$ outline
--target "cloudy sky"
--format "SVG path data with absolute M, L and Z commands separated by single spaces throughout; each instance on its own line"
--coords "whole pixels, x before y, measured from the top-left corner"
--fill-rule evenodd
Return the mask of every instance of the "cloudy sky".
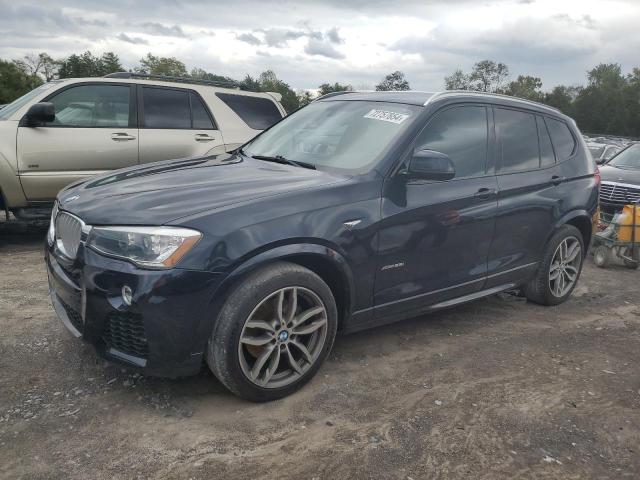
M 478 60 L 488 58 L 507 63 L 513 77 L 522 74 L 541 76 L 546 90 L 559 83 L 584 83 L 585 71 L 600 62 L 618 62 L 625 72 L 640 64 L 640 0 L 308 0 L 295 2 L 256 0 L 210 1 L 198 0 L 110 0 L 10 1 L 0 0 L 0 59 L 17 58 L 27 53 L 45 51 L 57 58 L 90 49 L 94 54 L 110 51 L 117 52 L 126 67 L 133 67 L 148 52 L 158 55 L 179 57 L 189 68 L 198 67 L 219 74 L 240 77 L 247 73 L 255 75 L 270 67 L 295 89 L 312 89 L 321 83 L 339 81 L 360 88 L 372 88 L 385 74 L 398 69 L 404 71 L 413 89 L 435 90 L 443 88 L 443 77 L 457 68 L 468 69 Z

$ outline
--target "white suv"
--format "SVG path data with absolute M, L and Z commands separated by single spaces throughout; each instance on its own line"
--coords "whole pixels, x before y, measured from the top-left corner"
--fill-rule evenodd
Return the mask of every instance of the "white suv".
M 249 92 L 223 86 L 219 83 L 121 72 L 98 78 L 68 79 L 50 82 L 28 93 L 0 110 L 0 209 L 11 210 L 17 217 L 28 218 L 40 215 L 42 207 L 49 207 L 59 190 L 70 183 L 107 171 L 137 164 L 169 159 L 218 154 L 234 150 L 287 114 L 280 103 L 281 94 Z

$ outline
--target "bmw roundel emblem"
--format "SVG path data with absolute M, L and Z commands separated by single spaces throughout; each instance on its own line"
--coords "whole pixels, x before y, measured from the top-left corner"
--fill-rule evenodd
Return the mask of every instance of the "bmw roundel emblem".
M 285 330 L 283 330 L 279 333 L 278 338 L 279 340 L 283 342 L 287 340 L 289 337 L 289 333 Z

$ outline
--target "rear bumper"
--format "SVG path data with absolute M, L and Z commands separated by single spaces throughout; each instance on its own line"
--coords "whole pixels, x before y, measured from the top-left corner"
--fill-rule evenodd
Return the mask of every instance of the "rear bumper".
M 55 252 L 55 248 L 46 244 L 45 255 L 52 304 L 59 318 L 72 334 L 94 345 L 98 353 L 106 359 L 137 369 L 146 374 L 160 376 L 183 376 L 197 373 L 202 366 L 203 356 L 216 314 L 213 310 L 214 294 L 224 274 L 176 269 L 157 271 L 139 269 L 127 262 L 106 257 L 81 246 L 76 259 L 70 262 Z M 126 285 L 133 290 L 133 303 L 128 307 L 122 300 L 122 288 Z

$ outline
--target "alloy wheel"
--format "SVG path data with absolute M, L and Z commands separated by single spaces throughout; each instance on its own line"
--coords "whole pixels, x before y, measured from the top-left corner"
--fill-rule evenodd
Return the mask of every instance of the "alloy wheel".
M 564 239 L 558 246 L 552 259 L 549 271 L 549 287 L 551 292 L 555 297 L 560 298 L 564 296 L 572 289 L 576 282 L 578 277 L 582 260 L 581 245 L 577 238 L 571 236 Z
M 327 335 L 328 323 L 326 307 L 318 295 L 306 288 L 298 286 L 292 286 L 277 290 L 262 300 L 253 310 L 245 322 L 239 339 L 238 351 L 241 369 L 248 380 L 262 388 L 279 388 L 289 385 L 299 379 L 315 362 L 323 349 Z

